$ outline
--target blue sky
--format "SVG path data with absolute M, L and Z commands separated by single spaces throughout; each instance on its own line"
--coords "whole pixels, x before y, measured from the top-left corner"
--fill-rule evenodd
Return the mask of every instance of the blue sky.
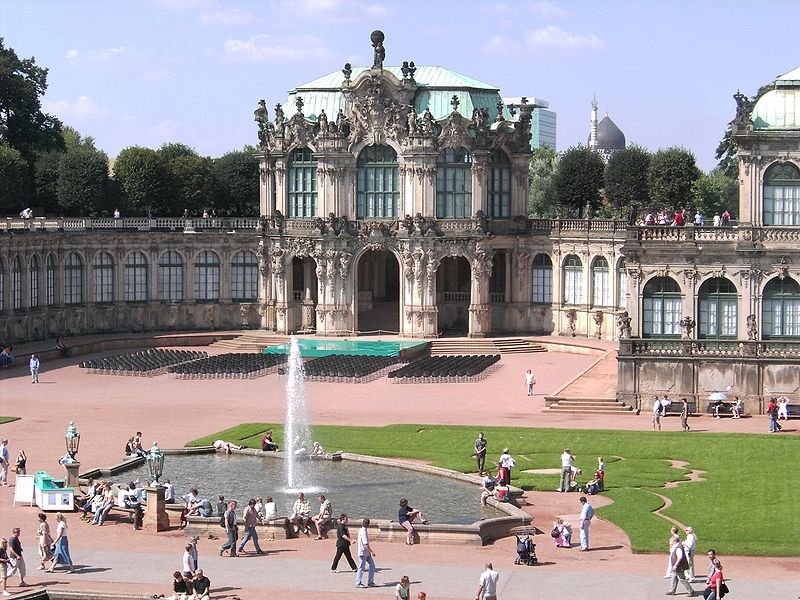
M 370 32 L 378 27 L 386 33 L 386 65 L 413 59 L 418 64 L 439 64 L 500 87 L 503 96 L 534 96 L 548 100 L 558 115 L 558 149 L 587 140 L 591 97 L 596 94 L 602 115 L 607 111 L 630 140 L 652 149 L 680 144 L 692 150 L 704 170 L 714 167 L 714 150 L 736 108 L 731 96 L 738 89 L 753 95 L 759 86 L 800 65 L 796 30 L 797 2 L 677 1 L 512 2 L 349 0 L 135 0 L 1 0 L 0 5 L 0 37 L 22 57 L 32 57 L 51 70 L 44 108 L 97 142 L 112 157 L 129 144 L 156 147 L 167 141 L 180 141 L 196 148 L 201 154 L 215 156 L 257 140 L 252 115 L 259 98 L 266 98 L 270 109 L 294 86 L 340 68 L 344 62 L 371 64 Z

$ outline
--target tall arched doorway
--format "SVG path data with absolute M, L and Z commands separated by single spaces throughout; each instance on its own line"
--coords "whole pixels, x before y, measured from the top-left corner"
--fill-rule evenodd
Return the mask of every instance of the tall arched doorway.
M 436 274 L 436 282 L 438 313 L 438 326 L 444 335 L 465 336 L 469 333 L 469 311 L 471 287 L 471 271 L 469 263 L 465 257 L 446 257 L 442 259 Z
M 386 332 L 399 333 L 400 329 L 400 270 L 398 260 L 390 251 L 366 251 L 359 259 L 357 271 L 357 330 L 362 334 Z

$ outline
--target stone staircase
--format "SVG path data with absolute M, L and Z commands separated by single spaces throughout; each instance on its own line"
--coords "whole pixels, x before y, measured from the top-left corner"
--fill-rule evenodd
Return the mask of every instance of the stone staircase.
M 271 332 L 258 330 L 244 332 L 241 336 L 227 340 L 221 340 L 213 343 L 209 346 L 216 348 L 223 349 L 228 352 L 256 353 L 261 351 L 265 346 L 276 345 L 287 343 L 289 339 L 288 336 L 275 334 Z
M 546 347 L 520 338 L 445 339 L 431 340 L 431 355 L 435 356 L 448 355 L 487 355 L 521 353 L 546 352 Z
M 633 407 L 630 406 L 613 398 L 580 398 L 574 397 L 566 398 L 562 396 L 551 396 L 545 398 L 546 403 L 552 402 L 549 406 L 550 411 L 563 413 L 586 414 L 593 414 L 626 413 L 633 414 Z
M 634 408 L 616 399 L 617 364 L 615 352 L 610 352 L 582 374 L 553 395 L 545 397 L 545 405 L 554 412 L 581 414 L 634 414 Z

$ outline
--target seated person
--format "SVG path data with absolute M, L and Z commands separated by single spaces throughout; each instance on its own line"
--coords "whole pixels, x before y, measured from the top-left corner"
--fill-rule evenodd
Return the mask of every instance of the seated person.
M 323 448 L 319 442 L 314 442 L 313 444 L 313 448 L 311 454 L 313 456 L 324 456 L 325 452 Z
M 290 519 L 293 525 L 293 529 L 296 534 L 302 531 L 307 534 L 309 533 L 309 524 L 311 520 L 310 510 L 310 503 L 305 499 L 304 494 L 300 492 L 297 499 L 294 503 L 293 507 L 293 511 Z
M 593 495 L 605 490 L 604 489 L 604 472 L 597 470 L 594 475 L 594 479 L 590 480 L 586 485 L 585 490 L 587 494 Z
M 261 443 L 262 451 L 278 451 L 278 445 L 273 442 L 272 437 L 273 433 L 271 429 L 266 431 Z
M 180 571 L 175 571 L 173 574 L 173 594 L 166 599 L 168 600 L 186 600 L 192 592 L 191 585 Z M 189 584 L 187 588 L 187 583 Z
M 226 454 L 230 454 L 233 449 L 240 450 L 246 446 L 241 445 L 237 445 L 232 443 L 221 440 L 215 440 L 212 445 L 217 450 L 222 450 Z
M 258 519 L 263 520 L 265 516 L 263 498 L 259 497 L 256 497 L 256 502 L 254 508 L 258 517 Z
M 327 527 L 332 523 L 332 510 L 331 501 L 327 499 L 324 495 L 319 495 L 320 507 L 320 512 L 310 520 L 315 524 L 318 534 L 315 539 L 318 540 L 322 540 Z
M 721 418 L 720 416 L 720 412 L 727 404 L 722 400 L 715 400 L 712 404 L 714 415 L 717 419 Z
M 59 350 L 62 357 L 67 357 L 69 354 L 69 349 L 67 341 L 64 336 L 59 336 L 56 344 L 55 348 Z
M 28 219 L 32 218 L 33 214 L 33 213 L 32 209 L 28 207 L 28 208 L 23 209 L 20 213 L 20 218 L 24 219 Z
M 203 517 L 212 517 L 213 513 L 213 509 L 212 504 L 210 500 L 206 498 L 202 498 L 197 501 L 194 508 L 196 512 L 192 513 L 191 508 L 189 514 L 193 514 Z
M 267 497 L 266 503 L 264 505 L 264 513 L 263 520 L 269 520 L 277 518 L 277 510 L 276 505 L 272 497 Z
M 570 490 L 574 489 L 578 487 L 577 481 L 577 477 L 582 474 L 582 469 L 573 466 L 570 467 L 569 484 L 569 488 Z
M 558 535 L 553 536 L 555 547 L 565 547 L 569 548 L 571 545 L 572 528 L 570 522 L 559 517 L 553 527 L 553 534 L 558 533 Z
M 14 364 L 15 358 L 12 352 L 12 346 L 4 346 L 2 352 L 0 352 L 0 367 L 9 367 Z
M 489 497 L 494 497 L 496 488 L 499 482 L 497 478 L 493 476 L 487 471 L 480 472 L 482 477 L 481 494 L 481 504 L 486 505 Z
M 210 600 L 210 580 L 204 576 L 202 568 L 197 570 L 192 581 L 193 594 L 189 597 L 193 600 Z
M 165 479 L 163 485 L 165 491 L 165 495 L 164 499 L 165 503 L 170 504 L 175 504 L 175 490 L 174 486 L 169 479 Z
M 114 495 L 114 491 L 109 484 L 104 494 L 101 504 L 94 513 L 94 516 L 92 520 L 92 525 L 102 526 L 109 513 L 116 504 Z
M 735 396 L 735 400 L 734 404 L 730 408 L 730 410 L 734 419 L 740 418 L 742 407 L 742 402 L 739 396 Z
M 510 490 L 508 485 L 500 481 L 495 489 L 494 494 L 497 501 L 502 502 L 508 502 L 510 499 Z

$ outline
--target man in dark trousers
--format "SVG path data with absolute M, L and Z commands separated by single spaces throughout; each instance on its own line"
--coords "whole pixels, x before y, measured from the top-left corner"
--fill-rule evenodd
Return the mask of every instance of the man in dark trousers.
M 228 509 L 224 514 L 223 520 L 227 535 L 227 540 L 219 549 L 220 556 L 222 556 L 224 551 L 229 550 L 231 557 L 236 557 L 236 545 L 238 538 L 238 532 L 236 511 L 237 503 L 235 500 L 228 503 Z

